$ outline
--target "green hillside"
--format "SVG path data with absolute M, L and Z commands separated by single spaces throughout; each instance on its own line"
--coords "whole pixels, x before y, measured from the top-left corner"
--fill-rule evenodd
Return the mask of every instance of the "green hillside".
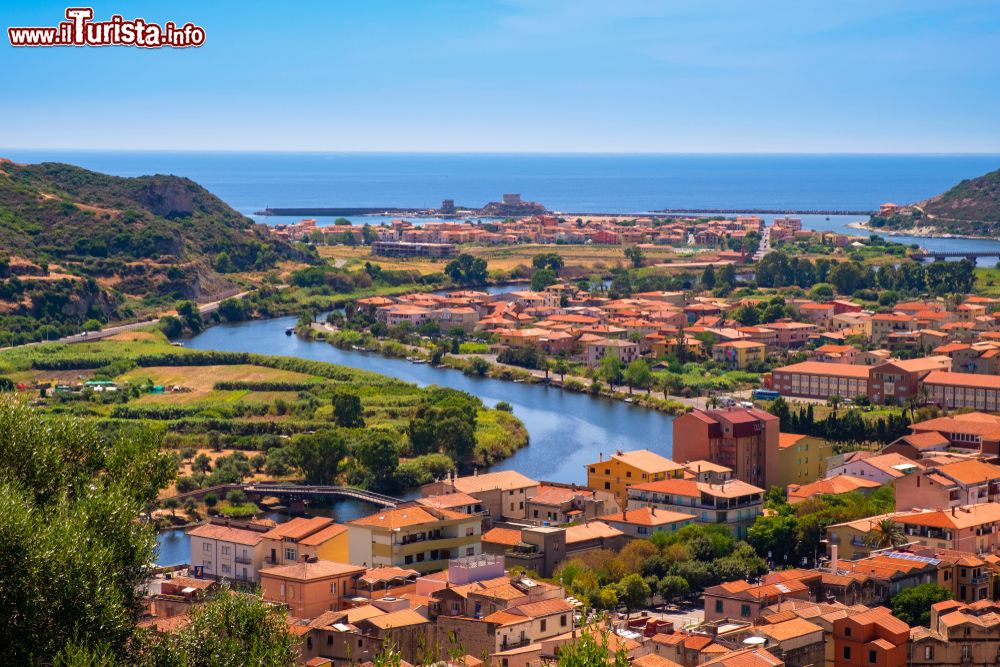
M 265 227 L 253 222 L 189 179 L 165 175 L 124 178 L 101 174 L 70 165 L 51 163 L 20 165 L 5 161 L 0 162 L 0 330 L 11 334 L 14 343 L 41 338 L 39 330 L 47 325 L 49 337 L 74 332 L 89 318 L 103 323 L 159 308 L 180 299 L 206 300 L 236 289 L 255 273 L 267 272 L 283 260 L 310 260 L 309 252 L 269 237 Z

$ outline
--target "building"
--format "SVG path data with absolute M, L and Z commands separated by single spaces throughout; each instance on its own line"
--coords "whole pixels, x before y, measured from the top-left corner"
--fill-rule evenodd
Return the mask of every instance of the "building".
M 609 356 L 615 358 L 626 366 L 640 356 L 638 343 L 626 340 L 598 337 L 598 340 L 591 340 L 586 343 L 585 358 L 587 365 L 592 368 L 597 366 L 603 358 Z
M 348 522 L 349 563 L 371 567 L 392 566 L 411 569 L 424 573 L 446 568 L 449 559 L 481 554 L 481 520 L 479 516 L 421 506 L 414 503 L 383 511 Z
M 327 611 L 339 611 L 353 604 L 350 600 L 355 596 L 358 578 L 365 574 L 367 567 L 324 560 L 313 560 L 308 558 L 296 563 L 263 568 L 260 573 L 260 584 L 263 597 L 266 601 L 284 605 L 293 618 L 314 618 Z
M 732 619 L 754 623 L 761 619 L 763 609 L 781 601 L 790 599 L 811 600 L 810 587 L 798 580 L 790 580 L 782 583 L 755 585 L 743 580 L 737 580 L 706 588 L 704 592 L 704 621 L 717 621 L 727 619 Z
M 771 372 L 770 387 L 784 396 L 827 399 L 834 395 L 844 398 L 854 398 L 860 396 L 868 396 L 868 381 L 871 370 L 868 366 L 814 361 L 805 361 L 776 369 Z
M 726 525 L 734 536 L 742 540 L 758 515 L 762 513 L 764 490 L 740 480 L 730 480 L 719 484 L 683 479 L 668 479 L 660 481 L 635 485 L 628 489 L 628 501 L 627 506 L 629 511 L 645 507 L 677 513 L 695 515 L 699 523 L 716 523 Z
M 833 632 L 835 667 L 901 667 L 906 664 L 909 653 L 909 626 L 893 616 L 890 610 L 884 607 L 877 607 L 869 611 L 851 615 L 833 621 Z
M 456 476 L 421 486 L 421 494 L 424 498 L 452 493 L 461 493 L 478 500 L 486 514 L 495 519 L 528 519 L 526 502 L 538 492 L 539 483 L 515 471 L 499 471 L 460 477 Z
M 972 412 L 936 418 L 910 425 L 914 435 L 935 434 L 944 438 L 951 447 L 976 451 L 995 456 L 1000 454 L 1000 416 L 977 412 Z
M 712 347 L 712 356 L 716 362 L 735 369 L 745 369 L 750 363 L 761 363 L 765 360 L 766 344 L 747 340 L 736 340 L 717 344 Z
M 792 485 L 806 485 L 824 477 L 827 458 L 833 455 L 833 445 L 824 439 L 797 434 L 779 433 L 778 462 L 776 468 L 776 479 L 770 480 L 770 484 L 784 489 Z
M 603 516 L 599 518 L 611 527 L 621 531 L 628 537 L 642 539 L 647 537 L 657 531 L 673 532 L 685 526 L 695 523 L 698 517 L 694 514 L 657 510 L 655 506 L 637 508 Z
M 681 462 L 703 459 L 730 468 L 735 478 L 756 486 L 767 488 L 778 481 L 779 449 L 779 421 L 777 417 L 756 408 L 732 408 L 721 410 L 695 410 L 677 417 L 674 422 L 674 456 Z
M 321 517 L 308 518 L 296 517 L 275 527 L 263 534 L 264 540 L 265 565 L 273 566 L 300 562 L 304 556 L 331 561 L 344 562 L 348 561 L 348 542 L 346 526 L 334 523 L 332 519 Z
M 906 475 L 915 473 L 925 466 L 900 454 L 891 453 L 865 457 L 854 457 L 841 465 L 832 468 L 827 471 L 827 477 L 834 477 L 840 475 L 848 475 L 865 479 L 871 479 L 882 484 L 890 483 Z
M 933 371 L 925 377 L 922 384 L 928 401 L 946 408 L 972 408 L 979 410 L 996 411 L 1000 410 L 1000 376 L 969 373 L 955 373 L 947 371 Z
M 920 470 L 911 475 L 906 475 L 896 480 L 895 487 L 896 511 L 923 508 L 944 509 L 987 502 L 994 502 L 1000 498 L 1000 466 L 977 460 L 968 460 Z
M 372 243 L 372 253 L 379 256 L 392 257 L 449 257 L 455 255 L 455 245 L 450 243 L 434 243 L 380 240 Z
M 648 450 L 643 449 L 624 452 L 619 450 L 605 461 L 602 453 L 598 462 L 587 465 L 587 486 L 593 489 L 609 491 L 619 498 L 623 507 L 627 496 L 627 489 L 634 484 L 681 477 L 684 471 L 684 466 Z
M 190 563 L 197 575 L 218 579 L 228 579 L 241 582 L 256 582 L 265 557 L 264 546 L 264 528 L 255 530 L 208 522 L 199 525 L 187 531 L 190 541 L 191 558 Z
M 910 648 L 907 665 L 913 667 L 976 665 L 1000 665 L 1000 604 L 985 600 L 970 605 L 954 600 L 947 600 L 930 606 L 930 628 L 914 627 L 910 633 Z
M 949 357 L 942 355 L 937 356 L 885 363 L 872 368 L 869 376 L 868 397 L 874 404 L 903 404 L 909 399 L 917 399 L 921 380 L 934 371 L 950 371 L 951 361 Z
M 576 521 L 594 519 L 620 510 L 620 503 L 611 491 L 601 491 L 588 488 L 547 484 L 540 487 L 538 493 L 527 501 L 527 517 L 530 522 L 552 525 L 559 525 Z
M 839 476 L 819 480 L 806 484 L 788 484 L 787 489 L 787 499 L 790 504 L 796 504 L 817 496 L 826 495 L 839 495 L 856 492 L 869 493 L 883 486 L 879 481 L 844 474 Z

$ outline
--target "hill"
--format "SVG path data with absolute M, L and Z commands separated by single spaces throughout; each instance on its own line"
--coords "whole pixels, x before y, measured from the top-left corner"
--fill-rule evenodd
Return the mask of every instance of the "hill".
M 237 212 L 190 179 L 166 175 L 125 178 L 102 174 L 66 164 L 52 163 L 21 165 L 2 160 L 0 170 L 0 329 L 11 330 L 13 343 L 42 338 L 41 327 L 45 326 L 49 337 L 77 331 L 87 318 L 106 322 L 171 304 L 178 299 L 206 300 L 233 291 L 253 275 L 272 269 L 282 260 L 309 260 L 308 252 L 271 237 L 265 228 Z
M 886 217 L 872 216 L 870 226 L 891 229 L 905 229 L 913 227 L 933 228 L 934 232 L 971 236 L 996 236 L 1000 229 L 1000 169 L 981 176 L 963 181 L 941 194 L 920 202 L 900 208 L 898 215 Z

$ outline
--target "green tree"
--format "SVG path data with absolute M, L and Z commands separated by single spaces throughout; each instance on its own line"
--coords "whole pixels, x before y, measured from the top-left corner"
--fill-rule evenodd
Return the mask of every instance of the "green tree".
M 878 521 L 864 537 L 865 544 L 874 549 L 880 549 L 900 546 L 906 542 L 906 537 L 903 531 L 902 526 L 890 518 L 883 518 Z
M 394 435 L 384 431 L 371 431 L 353 445 L 352 452 L 353 456 L 364 470 L 371 475 L 373 485 L 377 488 L 388 488 L 389 484 L 399 465 L 399 454 L 400 448 L 398 440 Z
M 952 599 L 952 592 L 948 589 L 935 583 L 927 583 L 904 589 L 891 599 L 890 604 L 893 615 L 911 626 L 923 626 L 928 627 L 930 623 L 930 608 L 934 603 Z
M 661 578 L 657 585 L 657 592 L 665 602 L 673 602 L 685 596 L 689 593 L 690 589 L 688 582 L 684 578 L 674 575 L 668 575 Z
M 205 473 L 211 471 L 212 467 L 211 459 L 206 453 L 201 453 L 196 456 L 191 465 L 193 471 Z
M 709 264 L 703 271 L 701 282 L 706 289 L 710 290 L 714 288 L 716 283 L 716 277 L 713 265 Z
M 640 574 L 633 573 L 626 576 L 618 583 L 617 588 L 618 598 L 621 604 L 625 606 L 627 611 L 639 609 L 646 605 L 651 594 L 650 586 Z
M 241 667 L 245 665 L 265 665 L 269 667 L 291 666 L 297 663 L 299 640 L 289 632 L 285 612 L 280 608 L 267 603 L 257 595 L 224 590 L 206 604 L 195 606 L 191 614 L 191 622 L 177 631 L 150 639 L 150 662 L 158 666 L 211 667 Z
M 346 454 L 347 448 L 343 437 L 335 431 L 326 430 L 310 434 L 303 434 L 295 436 L 290 446 L 291 450 L 291 458 L 297 467 L 302 471 L 307 483 L 325 485 L 333 483 L 337 475 L 340 463 Z
M 579 639 L 574 642 L 565 644 L 558 649 L 558 667 L 629 667 L 630 661 L 624 643 L 620 641 L 618 651 L 613 651 L 609 645 L 609 638 L 607 632 L 598 630 L 594 627 L 581 631 Z
M 332 397 L 333 411 L 333 418 L 337 425 L 344 428 L 364 428 L 365 424 L 362 405 L 360 398 L 356 393 L 345 391 L 336 391 Z
M 463 253 L 448 263 L 445 267 L 444 272 L 453 282 L 463 285 L 481 285 L 486 284 L 488 277 L 488 268 L 486 260 L 482 258 L 476 258 L 471 255 Z
M 5 610 L 0 639 L 5 665 L 48 665 L 65 651 L 107 655 L 106 663 L 131 664 L 128 654 L 142 602 L 141 583 L 154 556 L 155 538 L 151 525 L 138 520 L 144 507 L 155 500 L 158 490 L 166 485 L 175 471 L 175 460 L 159 453 L 160 437 L 136 425 L 114 433 L 99 430 L 93 422 L 65 417 L 44 417 L 13 397 L 0 398 L 0 609 Z
M 192 333 L 199 333 L 202 329 L 204 325 L 200 311 L 195 303 L 191 301 L 179 301 L 176 305 L 176 311 L 178 316 Z
M 652 372 L 647 362 L 642 359 L 636 359 L 629 364 L 625 369 L 623 373 L 623 381 L 629 388 L 629 392 L 631 395 L 633 387 L 649 390 L 652 384 Z
M 641 248 L 637 246 L 630 246 L 624 250 L 624 254 L 631 262 L 634 268 L 638 268 L 642 266 L 645 260 L 645 255 Z
M 551 285 L 556 284 L 558 280 L 556 272 L 548 267 L 541 269 L 537 269 L 533 272 L 531 280 L 531 289 L 535 291 L 540 291 Z
M 608 383 L 612 390 L 617 385 L 622 383 L 624 374 L 622 362 L 616 357 L 611 355 L 605 355 L 599 362 L 597 375 L 602 379 Z

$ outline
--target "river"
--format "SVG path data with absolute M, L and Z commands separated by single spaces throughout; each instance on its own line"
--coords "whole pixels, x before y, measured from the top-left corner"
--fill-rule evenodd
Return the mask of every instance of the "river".
M 185 346 L 194 349 L 252 352 L 298 357 L 362 369 L 393 377 L 422 386 L 435 385 L 458 389 L 480 397 L 488 407 L 502 401 L 510 402 L 516 416 L 525 424 L 530 436 L 530 444 L 496 466 L 492 470 L 516 470 L 534 479 L 586 483 L 585 465 L 616 450 L 646 448 L 668 457 L 672 454 L 672 416 L 621 402 L 534 384 L 515 383 L 487 378 L 469 377 L 458 371 L 383 357 L 377 354 L 339 349 L 325 342 L 304 340 L 284 333 L 298 318 L 287 317 L 214 326 L 188 341 Z M 165 565 L 186 562 L 188 558 L 188 541 L 182 530 L 160 534 L 158 564 Z M 331 516 L 340 521 L 348 521 L 373 509 L 362 503 L 344 501 L 323 507 L 314 507 L 311 513 Z M 274 514 L 273 518 L 284 520 L 285 514 Z

